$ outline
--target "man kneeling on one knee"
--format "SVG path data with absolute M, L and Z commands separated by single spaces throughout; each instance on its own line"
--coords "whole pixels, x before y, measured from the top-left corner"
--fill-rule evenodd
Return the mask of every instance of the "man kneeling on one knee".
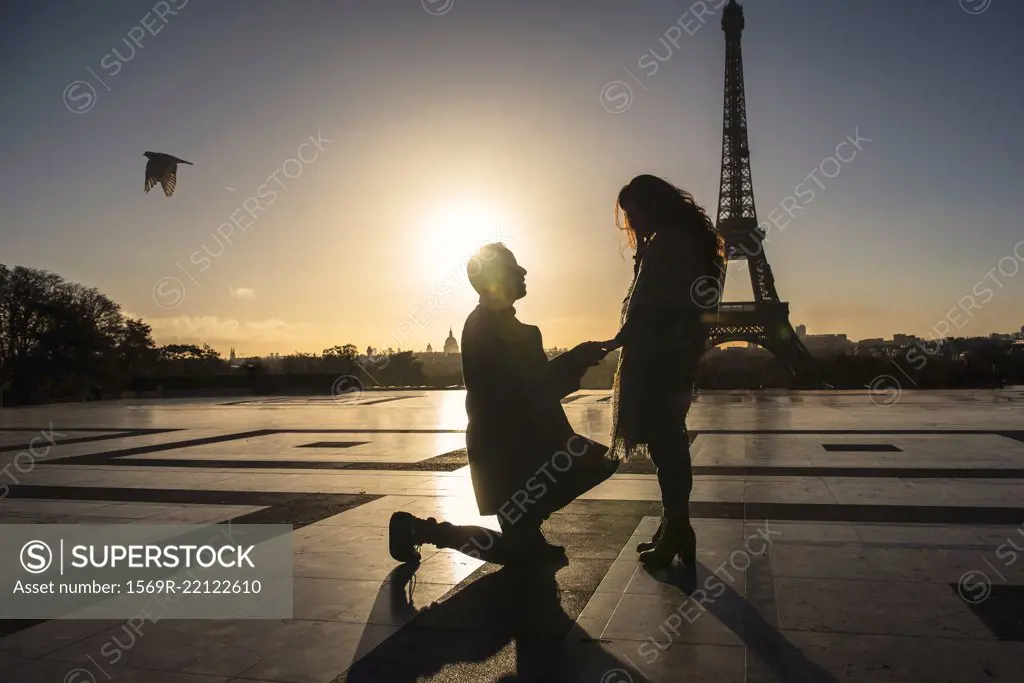
M 578 390 L 581 378 L 588 368 L 599 363 L 609 351 L 602 342 L 585 342 L 549 361 L 545 353 L 539 328 L 519 322 L 512 304 L 526 295 L 525 271 L 508 248 L 498 242 L 481 248 L 467 266 L 470 281 L 481 300 L 464 325 L 461 348 L 468 420 L 466 439 L 471 476 L 480 515 L 497 515 L 501 534 L 476 526 L 458 526 L 432 518 L 420 519 L 404 511 L 392 514 L 388 539 L 392 556 L 402 562 L 419 561 L 419 545 L 430 544 L 440 548 L 453 548 L 488 561 L 504 564 L 533 557 L 562 553 L 563 549 L 546 542 L 540 527 L 549 516 L 612 475 L 619 463 L 606 457 L 608 448 L 574 432 L 562 408 L 561 399 Z

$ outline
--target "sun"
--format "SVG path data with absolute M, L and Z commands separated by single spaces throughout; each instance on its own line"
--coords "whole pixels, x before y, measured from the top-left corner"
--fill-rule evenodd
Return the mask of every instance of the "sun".
M 502 240 L 501 224 L 502 220 L 501 212 L 493 207 L 483 202 L 462 201 L 450 203 L 439 208 L 429 218 L 423 234 L 424 256 L 432 263 L 439 266 L 455 267 L 469 259 L 483 245 Z

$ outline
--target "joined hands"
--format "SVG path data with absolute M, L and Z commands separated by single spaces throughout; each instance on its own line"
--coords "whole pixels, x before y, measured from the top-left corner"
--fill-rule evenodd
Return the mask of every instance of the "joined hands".
M 606 341 L 590 341 L 581 343 L 569 351 L 573 356 L 577 358 L 581 365 L 588 367 L 596 365 L 600 363 L 608 353 L 618 348 L 619 344 L 614 339 Z

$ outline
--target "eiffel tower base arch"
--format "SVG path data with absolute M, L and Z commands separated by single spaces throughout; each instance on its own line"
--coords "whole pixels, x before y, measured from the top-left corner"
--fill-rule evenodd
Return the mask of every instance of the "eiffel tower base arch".
M 717 313 L 706 316 L 707 336 L 705 350 L 730 342 L 746 342 L 758 345 L 769 351 L 786 369 L 794 379 L 794 388 L 820 388 L 821 384 L 815 371 L 813 359 L 789 322 L 788 304 L 784 302 L 744 302 L 721 304 Z

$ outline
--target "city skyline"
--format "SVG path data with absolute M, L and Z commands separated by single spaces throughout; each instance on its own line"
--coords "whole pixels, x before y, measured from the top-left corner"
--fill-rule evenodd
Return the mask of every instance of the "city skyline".
M 5 263 L 46 269 L 100 290 L 151 325 L 157 343 L 208 343 L 217 349 L 314 353 L 336 344 L 421 349 L 461 325 L 477 301 L 463 270 L 476 245 L 504 240 L 527 269 L 530 295 L 516 306 L 522 321 L 542 327 L 548 348 L 613 336 L 632 265 L 611 213 L 618 188 L 638 172 L 661 174 L 687 189 L 714 214 L 721 154 L 724 43 L 717 0 L 699 3 L 524 2 L 483 7 L 459 2 L 433 16 L 418 3 L 390 0 L 363 6 L 328 3 L 223 2 L 211 5 L 172 0 L 164 13 L 124 2 L 95 8 L 28 4 L 6 8 L 0 51 L 30 57 L 26 72 L 5 82 L 7 125 L 0 138 L 20 166 L 0 191 L 8 216 L 0 247 Z M 1024 7 L 1002 2 L 972 15 L 958 0 L 828 4 L 796 0 L 784 6 L 745 2 L 744 58 L 754 193 L 780 295 L 790 304 L 790 320 L 820 334 L 843 333 L 862 340 L 902 332 L 928 338 L 1017 331 L 1024 284 L 1019 220 L 1024 204 L 1013 178 L 1024 142 L 1006 134 L 1024 112 L 1024 98 L 1010 84 L 1024 52 L 1012 29 Z M 173 153 L 196 164 L 179 170 L 175 196 L 142 192 L 143 150 Z M 731 266 L 725 301 L 749 300 L 745 272 Z
M 850 338 L 844 333 L 820 333 L 806 332 L 809 338 L 846 337 L 849 343 L 854 345 L 881 340 L 887 343 L 899 344 L 905 338 L 933 341 L 927 338 L 905 333 L 894 333 L 880 337 Z M 212 345 L 210 346 L 226 357 L 234 350 L 238 358 L 252 358 L 283 357 L 293 353 L 308 353 L 319 354 L 322 350 L 297 350 L 283 353 L 278 350 L 260 354 L 252 354 L 238 353 L 238 347 L 231 346 L 226 354 Z M 999 331 L 965 337 L 958 335 L 951 335 L 947 338 L 1001 338 L 1024 339 L 1024 324 L 1017 330 L 1006 332 Z M 426 344 L 431 348 L 405 348 L 391 347 L 395 352 L 410 352 L 423 355 L 432 353 L 439 356 L 448 355 L 443 350 L 439 351 L 429 340 Z M 360 357 L 366 357 L 367 347 L 354 342 L 343 342 L 339 346 L 351 343 L 355 346 Z M 747 342 L 730 342 L 722 347 L 747 347 Z M 546 346 L 548 352 L 568 350 L 568 347 L 556 346 Z M 801 335 L 801 329 L 804 325 L 796 323 L 797 333 Z M 375 352 L 386 350 L 387 347 L 382 348 L 372 347 Z M 200 344 L 205 342 L 194 342 Z

